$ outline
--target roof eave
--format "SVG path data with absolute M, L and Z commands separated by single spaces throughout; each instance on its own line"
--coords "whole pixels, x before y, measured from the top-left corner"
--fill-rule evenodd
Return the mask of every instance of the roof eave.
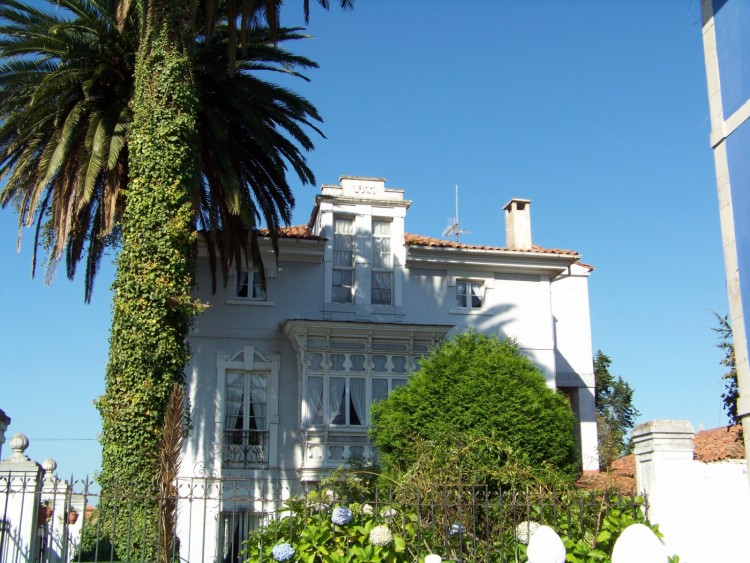
M 447 248 L 413 245 L 407 245 L 406 267 L 435 268 L 458 267 L 465 269 L 490 269 L 512 273 L 519 273 L 541 275 L 555 277 L 568 271 L 570 267 L 581 259 L 579 254 L 560 254 L 535 251 L 531 252 L 508 250 L 472 249 L 458 248 Z

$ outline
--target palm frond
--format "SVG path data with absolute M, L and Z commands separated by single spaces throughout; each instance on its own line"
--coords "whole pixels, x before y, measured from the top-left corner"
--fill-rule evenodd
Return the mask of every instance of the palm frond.
M 0 205 L 15 208 L 21 226 L 35 225 L 33 268 L 38 246 L 47 252 L 48 274 L 64 258 L 68 277 L 74 277 L 79 262 L 85 262 L 85 297 L 88 302 L 102 255 L 119 237 L 119 220 L 126 204 L 123 193 L 128 181 L 128 130 L 133 117 L 131 109 L 135 57 L 143 29 L 144 14 L 151 4 L 142 0 L 48 0 L 56 8 L 50 12 L 10 0 L 0 6 L 0 177 L 6 181 L 0 193 Z M 305 153 L 313 148 L 312 135 L 320 135 L 320 116 L 310 101 L 265 79 L 280 73 L 307 80 L 304 71 L 318 67 L 314 61 L 291 52 L 285 45 L 307 37 L 302 29 L 278 27 L 278 4 L 235 0 L 227 3 L 205 0 L 201 5 L 194 50 L 202 106 L 199 115 L 201 180 L 191 195 L 196 227 L 204 230 L 212 272 L 221 271 L 225 284 L 230 267 L 251 262 L 262 269 L 257 230 L 267 226 L 275 248 L 277 228 L 289 223 L 294 202 L 290 173 L 304 184 L 315 182 Z M 274 22 L 272 29 L 261 25 Z

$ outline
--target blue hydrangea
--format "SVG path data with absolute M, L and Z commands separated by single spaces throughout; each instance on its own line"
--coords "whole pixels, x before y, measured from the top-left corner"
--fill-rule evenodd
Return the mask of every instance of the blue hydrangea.
M 272 555 L 275 561 L 282 562 L 291 560 L 295 553 L 294 548 L 290 544 L 286 543 L 282 543 L 275 546 L 272 551 Z
M 457 523 L 452 525 L 451 526 L 449 530 L 450 535 L 463 534 L 465 531 L 465 527 L 462 525 Z
M 345 507 L 336 507 L 333 511 L 331 516 L 331 520 L 334 524 L 338 525 L 343 526 L 351 522 L 352 518 L 352 512 L 349 508 Z

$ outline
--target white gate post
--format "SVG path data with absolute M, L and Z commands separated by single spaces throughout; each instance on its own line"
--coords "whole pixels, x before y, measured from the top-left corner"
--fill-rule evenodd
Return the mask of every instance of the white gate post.
M 4 461 L 0 461 L 0 561 L 11 563 L 27 563 L 36 560 L 39 548 L 38 539 L 38 522 L 40 502 L 42 467 L 24 454 L 29 444 L 28 438 L 22 434 L 17 434 L 9 444 L 14 453 Z

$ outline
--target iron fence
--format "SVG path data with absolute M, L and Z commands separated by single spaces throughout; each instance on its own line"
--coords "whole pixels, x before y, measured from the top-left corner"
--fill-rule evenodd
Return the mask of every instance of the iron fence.
M 298 491 L 283 483 L 251 479 L 179 478 L 169 499 L 124 488 L 105 497 L 91 481 L 56 481 L 53 486 L 20 476 L 0 476 L 0 561 L 9 563 L 96 562 L 135 561 L 238 563 L 242 561 L 271 561 L 270 548 L 282 542 L 298 546 L 311 526 L 327 528 L 343 542 L 342 529 L 331 520 L 334 508 L 345 507 L 351 511 L 351 526 L 385 525 L 405 542 L 404 560 L 421 561 L 428 553 L 438 553 L 450 561 L 481 561 L 507 563 L 523 560 L 525 538 L 537 523 L 550 525 L 564 537 L 581 538 L 595 545 L 605 517 L 612 510 L 641 514 L 647 509 L 642 499 L 583 492 L 515 491 L 493 492 L 482 486 L 445 485 L 424 493 L 372 488 Z M 178 508 L 172 516 L 164 508 L 172 503 Z M 149 526 L 156 523 L 158 536 L 150 535 Z

